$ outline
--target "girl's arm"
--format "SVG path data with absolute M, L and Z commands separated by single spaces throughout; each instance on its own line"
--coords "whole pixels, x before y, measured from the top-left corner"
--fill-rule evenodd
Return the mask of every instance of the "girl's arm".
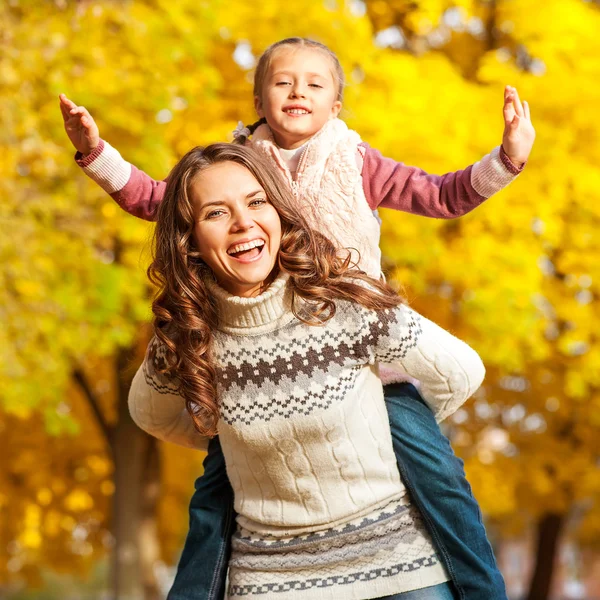
M 76 161 L 86 174 L 103 188 L 126 212 L 146 220 L 155 220 L 156 210 L 164 195 L 166 181 L 157 181 L 122 158 L 119 152 L 99 137 L 98 127 L 85 107 L 76 105 L 63 94 L 60 94 L 60 105 L 66 132 L 77 151 L 75 157 Z
M 384 157 L 377 151 L 364 144 L 359 148 L 363 161 L 362 171 L 363 185 L 367 201 L 372 209 L 384 207 L 436 218 L 454 218 L 466 214 L 514 180 L 523 169 L 529 156 L 535 137 L 535 131 L 531 122 L 530 108 L 526 102 L 522 104 L 515 89 L 507 85 L 505 89 L 503 110 L 504 128 L 502 144 L 473 165 L 463 170 L 439 176 L 428 174 L 424 171 Z
M 372 340 L 371 349 L 371 359 L 377 362 L 397 364 L 411 377 L 420 382 L 420 393 L 430 406 L 438 422 L 455 412 L 479 387 L 484 379 L 485 368 L 477 353 L 465 343 L 405 305 L 394 308 L 370 313 L 368 318 L 370 322 L 368 339 Z
M 143 430 L 161 440 L 187 447 L 202 450 L 206 450 L 208 446 L 208 438 L 200 434 L 195 428 L 191 417 L 186 408 L 184 400 L 177 390 L 176 386 L 165 377 L 156 372 L 149 357 L 149 350 L 144 361 L 138 370 L 134 378 L 130 389 L 128 401 L 129 409 L 133 421 Z

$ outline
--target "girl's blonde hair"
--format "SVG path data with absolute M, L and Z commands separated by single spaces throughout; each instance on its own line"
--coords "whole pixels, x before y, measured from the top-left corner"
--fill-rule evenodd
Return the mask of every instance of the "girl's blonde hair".
M 213 334 L 219 323 L 217 308 L 206 281 L 211 274 L 197 250 L 193 235 L 195 223 L 192 189 L 195 179 L 206 167 L 223 162 L 233 162 L 248 169 L 265 191 L 269 201 L 277 211 L 281 222 L 282 234 L 276 270 L 289 274 L 288 289 L 291 294 L 293 311 L 296 317 L 307 324 L 322 324 L 336 313 L 336 300 L 353 301 L 371 310 L 384 310 L 398 305 L 403 301 L 389 285 L 369 277 L 352 263 L 349 252 L 341 254 L 329 239 L 309 227 L 297 207 L 291 192 L 268 162 L 252 148 L 231 144 L 214 144 L 205 148 L 194 148 L 181 159 L 169 176 L 164 198 L 159 207 L 153 245 L 154 259 L 148 270 L 150 279 L 159 288 L 153 304 L 155 340 L 149 354 L 157 370 L 179 382 L 179 389 L 198 431 L 205 435 L 216 436 L 219 411 L 216 367 L 212 358 Z M 156 355 L 161 346 L 165 351 L 165 359 Z
M 322 43 L 307 38 L 295 37 L 291 37 L 279 41 L 269 46 L 260 57 L 255 70 L 254 79 L 253 96 L 262 96 L 263 87 L 265 79 L 274 56 L 277 51 L 286 48 L 305 48 L 314 50 L 323 54 L 329 58 L 332 64 L 332 74 L 337 87 L 337 100 L 342 102 L 345 83 L 345 77 L 343 69 L 336 54 L 332 50 Z M 247 126 L 251 136 L 258 127 L 267 121 L 263 118 L 250 125 Z M 236 137 L 235 142 L 244 145 L 249 136 L 243 135 Z

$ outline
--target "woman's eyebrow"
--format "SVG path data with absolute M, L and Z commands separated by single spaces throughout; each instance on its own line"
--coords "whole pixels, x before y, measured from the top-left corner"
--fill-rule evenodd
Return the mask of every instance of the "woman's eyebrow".
M 218 200 L 210 202 L 204 204 L 200 207 L 202 210 L 208 207 L 221 205 L 225 204 L 225 201 L 223 200 Z
M 264 193 L 265 192 L 261 189 L 259 189 L 249 193 L 246 195 L 246 199 L 256 196 L 256 195 Z

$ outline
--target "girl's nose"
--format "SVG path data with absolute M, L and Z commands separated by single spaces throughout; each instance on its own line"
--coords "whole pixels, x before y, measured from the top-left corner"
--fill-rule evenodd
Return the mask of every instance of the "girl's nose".
M 291 89 L 291 96 L 294 97 L 303 97 L 305 96 L 302 85 L 299 83 L 294 83 Z

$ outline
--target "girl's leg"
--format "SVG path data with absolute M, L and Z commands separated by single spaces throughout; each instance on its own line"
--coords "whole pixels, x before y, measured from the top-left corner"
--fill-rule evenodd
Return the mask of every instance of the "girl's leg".
M 379 598 L 378 600 L 455 600 L 456 596 L 453 592 L 451 585 L 447 583 L 441 584 L 412 591 Z
M 411 498 L 422 514 L 426 526 L 453 583 L 460 600 L 507 600 L 506 590 L 483 525 L 481 512 L 465 476 L 462 460 L 456 457 L 447 438 L 442 434 L 433 414 L 414 386 L 408 383 L 385 385 L 385 396 L 392 434 L 394 448 L 402 478 L 410 493 Z
M 219 600 L 224 599 L 227 568 L 229 559 L 231 538 L 235 525 L 235 514 L 233 508 L 233 492 L 226 474 L 224 458 L 218 438 L 210 440 L 207 456 L 204 461 L 204 474 L 196 480 L 195 491 L 190 504 L 190 526 L 173 585 L 166 600 L 190 600 L 194 599 Z

